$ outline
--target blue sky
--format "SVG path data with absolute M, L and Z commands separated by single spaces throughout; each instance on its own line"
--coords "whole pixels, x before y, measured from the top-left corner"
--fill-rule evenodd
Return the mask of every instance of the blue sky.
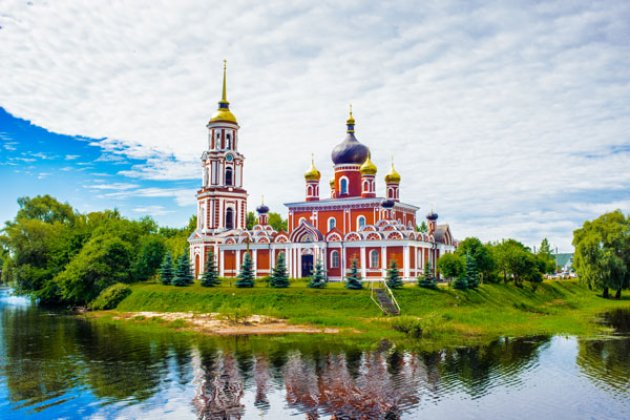
M 228 58 L 228 98 L 241 126 L 241 150 L 246 156 L 245 181 L 253 209 L 263 193 L 272 210 L 284 213 L 283 203 L 303 198 L 303 177 L 312 152 L 325 182 L 333 172 L 330 151 L 343 137 L 348 104 L 353 103 L 358 138 L 369 146 L 378 168 L 377 189 L 384 189 L 382 180 L 392 156 L 402 177 L 401 200 L 421 206 L 420 216 L 433 207 L 458 238 L 474 235 L 489 241 L 511 236 L 533 246 L 546 236 L 561 250 L 571 250 L 571 233 L 585 221 L 617 207 L 630 212 L 630 43 L 630 3 L 625 1 L 463 2 L 456 1 L 342 2 L 210 2 L 193 0 L 132 2 L 50 2 L 6 0 L 0 9 L 0 165 L 4 195 L 0 199 L 0 220 L 14 216 L 17 196 L 50 193 L 84 211 L 115 207 L 132 218 L 150 214 L 163 224 L 183 225 L 194 210 L 194 189 L 199 183 L 199 157 L 206 143 L 206 123 L 219 100 L 222 59 Z

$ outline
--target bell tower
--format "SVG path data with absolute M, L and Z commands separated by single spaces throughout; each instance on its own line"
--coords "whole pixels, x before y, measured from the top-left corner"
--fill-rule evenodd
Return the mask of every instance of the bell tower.
M 234 229 L 246 229 L 247 201 L 247 192 L 243 187 L 243 167 L 245 158 L 239 151 L 239 127 L 235 115 L 230 111 L 226 88 L 226 64 L 224 60 L 222 94 L 217 111 L 213 114 L 207 125 L 208 131 L 208 145 L 201 158 L 202 174 L 202 183 L 201 188 L 197 193 L 198 206 L 197 211 L 197 229 L 204 233 L 211 234 Z

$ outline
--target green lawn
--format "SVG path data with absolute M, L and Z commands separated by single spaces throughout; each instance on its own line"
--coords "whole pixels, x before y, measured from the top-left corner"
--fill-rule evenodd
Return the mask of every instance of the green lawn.
M 401 308 L 404 320 L 417 320 L 422 325 L 425 339 L 443 343 L 466 343 L 502 335 L 513 336 L 548 334 L 588 335 L 603 332 L 602 327 L 595 322 L 597 314 L 620 307 L 630 308 L 630 299 L 626 297 L 619 301 L 602 299 L 594 292 L 579 286 L 576 281 L 545 281 L 535 293 L 528 287 L 520 289 L 512 285 L 492 284 L 479 286 L 478 290 L 458 291 L 447 288 L 436 290 L 420 289 L 414 283 L 394 291 Z M 324 326 L 347 327 L 346 332 L 358 331 L 369 338 L 403 338 L 405 334 L 392 330 L 393 317 L 384 317 L 370 297 L 370 290 L 351 291 L 343 288 L 343 284 L 331 284 L 325 289 L 308 289 L 305 281 L 294 281 L 289 289 L 273 289 L 260 282 L 253 289 L 239 289 L 226 285 L 215 288 L 202 288 L 198 284 L 182 288 L 152 284 L 133 284 L 132 294 L 121 302 L 115 310 L 123 312 L 147 311 L 170 312 L 229 312 L 238 311 L 284 318 L 293 323 L 305 323 Z

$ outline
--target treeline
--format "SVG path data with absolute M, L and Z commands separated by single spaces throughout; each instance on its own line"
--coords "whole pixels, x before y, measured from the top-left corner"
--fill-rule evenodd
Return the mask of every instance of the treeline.
M 512 282 L 518 287 L 523 287 L 525 282 L 529 283 L 534 291 L 542 281 L 544 274 L 555 272 L 555 263 L 548 240 L 544 239 L 536 253 L 520 242 L 513 239 L 509 239 L 498 242 L 484 244 L 476 237 L 470 237 L 461 241 L 454 253 L 443 254 L 438 261 L 438 268 L 440 272 L 455 288 L 462 289 L 475 286 L 479 283 L 488 282 L 495 283 L 502 282 L 506 284 Z
M 31 198 L 25 197 L 18 199 L 19 210 L 14 220 L 7 222 L 0 236 L 0 244 L 2 248 L 2 282 L 14 284 L 19 292 L 30 294 L 49 304 L 84 305 L 96 298 L 102 290 L 118 282 L 144 281 L 155 275 L 166 255 L 180 256 L 187 254 L 187 238 L 196 226 L 195 216 L 191 218 L 188 227 L 180 229 L 160 227 L 148 216 L 138 220 L 125 219 L 117 210 L 108 210 L 83 214 L 75 210 L 67 203 L 62 203 L 48 195 Z

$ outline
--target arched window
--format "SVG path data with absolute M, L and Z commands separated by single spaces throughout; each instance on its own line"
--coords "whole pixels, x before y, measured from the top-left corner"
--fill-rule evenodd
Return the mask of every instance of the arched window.
M 370 253 L 370 268 L 378 268 L 379 266 L 379 252 L 376 250 L 371 250 Z
M 228 134 L 226 136 L 226 149 L 231 149 L 232 147 L 231 136 L 232 135 Z
M 332 217 L 328 219 L 328 230 L 330 231 L 334 228 L 336 227 L 336 219 L 333 217 Z
M 364 227 L 366 223 L 366 218 L 363 216 L 359 216 L 357 219 L 357 228 L 360 229 Z
M 363 182 L 363 190 L 364 192 L 368 192 L 370 190 L 369 187 L 369 183 L 367 180 Z
M 233 171 L 231 167 L 227 167 L 225 171 L 225 185 L 229 186 L 233 185 Z
M 341 178 L 340 183 L 340 193 L 343 194 L 347 194 L 348 192 L 348 179 L 346 178 Z
M 307 190 L 307 196 L 313 196 L 313 190 L 311 185 L 308 185 Z
M 226 209 L 225 221 L 225 225 L 227 229 L 233 229 L 234 227 L 234 211 L 231 207 Z
M 391 188 L 389 188 L 388 191 L 388 198 L 395 198 L 394 195 L 394 190 Z
M 338 268 L 339 266 L 339 252 L 335 250 L 331 252 L 330 260 L 330 264 L 331 268 Z

